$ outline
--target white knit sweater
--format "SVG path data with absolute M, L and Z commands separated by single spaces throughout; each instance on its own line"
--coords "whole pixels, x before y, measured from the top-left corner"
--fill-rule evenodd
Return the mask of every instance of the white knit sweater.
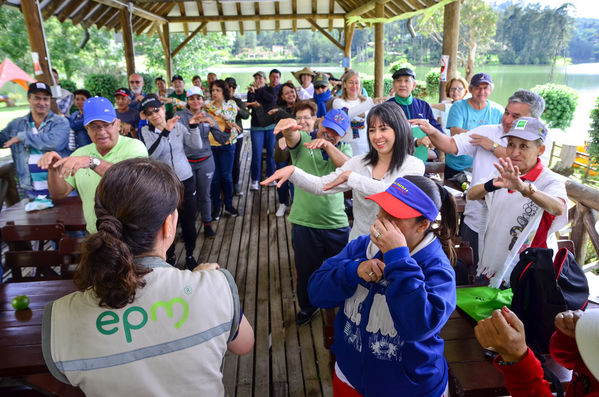
M 320 177 L 312 175 L 296 167 L 290 181 L 298 187 L 310 193 L 317 195 L 331 194 L 351 190 L 353 191 L 353 226 L 349 237 L 350 241 L 361 235 L 370 233 L 369 229 L 379 211 L 379 206 L 373 201 L 364 199 L 364 197 L 384 191 L 396 178 L 408 175 L 424 175 L 424 162 L 413 156 L 407 156 L 400 168 L 394 171 L 387 171 L 381 180 L 374 179 L 372 175 L 373 166 L 365 164 L 363 160 L 366 154 L 362 154 L 351 158 L 333 172 L 327 175 Z M 345 171 L 352 171 L 348 181 L 328 191 L 321 190 L 326 184 L 333 181 Z

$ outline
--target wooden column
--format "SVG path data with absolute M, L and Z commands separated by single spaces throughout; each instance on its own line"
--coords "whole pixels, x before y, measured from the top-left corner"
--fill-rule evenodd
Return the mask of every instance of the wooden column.
M 133 38 L 131 26 L 131 14 L 127 8 L 122 8 L 120 11 L 120 15 L 121 29 L 123 40 L 124 50 L 126 62 L 127 72 L 127 77 L 136 72 L 135 71 L 135 55 Z
M 353 39 L 355 28 L 355 22 L 350 25 L 347 24 L 347 20 L 344 20 L 344 56 L 350 59 L 350 68 L 351 66 L 351 46 Z M 350 69 L 349 67 L 346 67 L 345 70 L 346 71 Z
M 460 7 L 460 1 L 454 1 L 444 7 L 444 21 L 443 36 L 442 55 L 449 55 L 449 60 L 447 68 L 447 81 L 450 81 L 452 78 L 457 76 L 457 55 L 459 35 Z M 439 96 L 440 101 L 446 98 L 445 89 L 447 82 L 441 82 Z
M 375 23 L 375 74 L 374 97 L 379 97 L 383 96 L 384 80 L 384 23 Z M 381 1 L 377 1 L 375 8 L 375 14 L 376 18 L 380 18 L 384 17 L 384 3 Z
M 31 52 L 37 52 L 39 57 L 39 62 L 43 74 L 33 76 L 36 80 L 44 82 L 49 85 L 53 85 L 52 82 L 49 60 L 49 56 L 46 50 L 45 42 L 42 23 L 39 12 L 38 5 L 36 0 L 21 0 L 21 7 L 24 18 L 24 21 L 27 29 Z
M 163 49 L 165 57 L 166 81 L 170 82 L 172 75 L 172 64 L 171 47 L 168 22 L 161 25 L 156 24 L 156 30 L 160 38 Z

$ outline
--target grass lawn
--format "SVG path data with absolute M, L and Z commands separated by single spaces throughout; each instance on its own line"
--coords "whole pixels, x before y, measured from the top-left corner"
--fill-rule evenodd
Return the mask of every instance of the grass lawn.
M 0 106 L 0 129 L 2 129 L 12 120 L 18 117 L 21 117 L 25 115 L 29 112 L 29 104 L 25 104 L 13 107 Z

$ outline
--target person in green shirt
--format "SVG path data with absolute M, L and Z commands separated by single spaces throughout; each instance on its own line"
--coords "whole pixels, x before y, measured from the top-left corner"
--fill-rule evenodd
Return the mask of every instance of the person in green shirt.
M 313 272 L 327 259 L 339 253 L 347 243 L 350 231 L 348 219 L 345 210 L 343 193 L 317 196 L 296 187 L 288 221 L 292 223 L 292 239 L 297 277 L 297 293 L 300 309 L 296 316 L 296 325 L 308 324 L 319 310 L 310 302 L 307 291 L 308 281 Z M 317 110 L 317 106 L 313 101 L 299 101 L 294 108 L 296 119 L 282 119 L 275 128 L 274 133 L 282 132 L 294 166 L 314 175 L 327 175 L 345 163 L 352 155 L 351 147 L 347 143 L 339 142 L 349 127 L 349 117 L 339 109 L 332 110 L 332 117 L 326 118 L 314 132 Z M 335 118 L 333 112 L 341 112 Z
M 83 213 L 87 224 L 86 228 L 89 233 L 96 233 L 96 218 L 94 207 L 96 188 L 102 176 L 113 164 L 126 159 L 138 157 L 148 157 L 147 149 L 141 141 L 119 135 L 120 121 L 116 116 L 115 109 L 108 99 L 101 97 L 93 97 L 85 101 L 83 108 L 84 118 L 84 125 L 93 143 L 81 147 L 67 157 L 62 157 L 55 151 L 45 153 L 38 162 L 39 167 L 48 171 L 48 188 L 52 198 L 62 198 L 67 196 L 75 189 L 79 192 L 83 205 Z
M 174 75 L 171 80 L 174 90 L 174 91 L 165 98 L 159 98 L 164 104 L 165 102 L 166 116 L 167 120 L 173 117 L 176 111 L 179 111 L 185 109 L 187 104 L 186 101 L 187 100 L 185 88 L 185 84 L 183 78 L 179 75 Z

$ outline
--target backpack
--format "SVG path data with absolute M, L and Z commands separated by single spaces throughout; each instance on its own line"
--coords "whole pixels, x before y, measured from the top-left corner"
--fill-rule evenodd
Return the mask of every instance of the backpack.
M 520 260 L 513 270 L 510 277 L 510 283 L 513 291 L 512 310 L 520 319 L 524 323 L 527 345 L 538 355 L 549 353 L 549 345 L 550 339 L 555 330 L 554 319 L 558 313 L 568 310 L 584 310 L 588 304 L 589 289 L 586 277 L 582 269 L 576 262 L 572 253 L 565 248 L 559 249 L 553 261 L 553 250 L 545 248 L 529 248 L 520 253 Z

